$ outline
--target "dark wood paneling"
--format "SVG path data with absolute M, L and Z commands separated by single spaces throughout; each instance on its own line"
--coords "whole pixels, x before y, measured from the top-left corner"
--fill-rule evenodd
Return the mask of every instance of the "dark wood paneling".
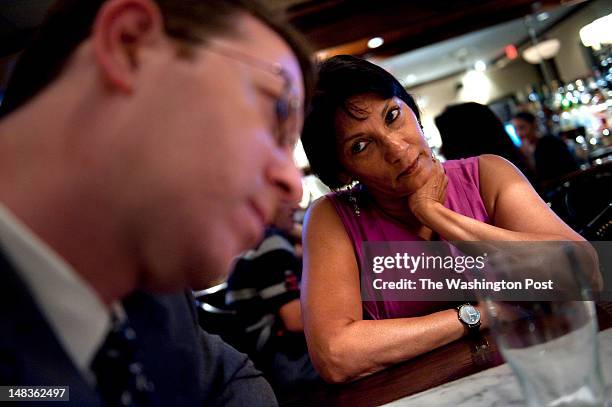
M 355 54 L 368 54 L 383 57 L 397 54 L 470 32 L 522 17 L 533 12 L 535 0 L 460 0 L 398 1 L 384 0 L 380 1 L 358 0 L 330 0 L 300 3 L 286 10 L 290 21 L 309 39 L 316 49 L 320 50 L 360 41 L 362 51 Z M 385 40 L 385 44 L 375 50 L 368 50 L 364 40 L 374 36 L 382 36 Z M 540 1 L 540 11 L 559 6 L 559 0 Z

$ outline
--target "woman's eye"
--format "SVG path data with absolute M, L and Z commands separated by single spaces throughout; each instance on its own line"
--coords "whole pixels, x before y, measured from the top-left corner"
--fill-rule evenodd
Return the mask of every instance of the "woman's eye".
M 389 124 L 395 121 L 399 115 L 401 113 L 400 112 L 399 108 L 396 107 L 387 112 L 385 119 L 386 123 Z
M 360 141 L 353 143 L 351 146 L 351 153 L 353 154 L 357 154 L 361 152 L 366 148 L 368 143 L 365 141 Z

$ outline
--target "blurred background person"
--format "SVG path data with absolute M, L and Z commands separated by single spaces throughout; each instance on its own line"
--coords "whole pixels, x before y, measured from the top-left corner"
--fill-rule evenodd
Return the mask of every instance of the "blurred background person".
M 316 380 L 318 376 L 310 361 L 303 331 L 300 300 L 300 283 L 302 271 L 302 260 L 296 249 L 301 243 L 301 236 L 296 236 L 296 230 L 301 230 L 301 226 L 294 221 L 294 215 L 299 206 L 285 201 L 278 209 L 272 223 L 266 230 L 265 237 L 256 247 L 241 254 L 237 259 L 223 290 L 198 299 L 207 305 L 200 312 L 202 326 L 220 335 L 239 351 L 247 353 L 269 381 L 279 396 L 290 393 L 299 386 Z M 211 304 L 216 309 L 209 309 Z
M 537 188 L 542 190 L 551 185 L 554 181 L 579 169 L 577 162 L 570 151 L 567 144 L 562 140 L 555 136 L 549 134 L 543 135 L 540 134 L 536 117 L 531 113 L 526 111 L 522 111 L 513 116 L 512 123 L 521 141 L 520 151 L 534 174 Z
M 225 302 L 229 309 L 235 310 L 243 330 L 242 342 L 236 344 L 236 348 L 247 353 L 270 381 L 277 392 L 287 392 L 296 386 L 313 380 L 318 377 L 310 361 L 304 336 L 300 300 L 300 284 L 302 272 L 302 258 L 296 253 L 295 244 L 300 242 L 294 237 L 295 229 L 294 214 L 297 208 L 295 204 L 286 202 L 278 209 L 273 223 L 266 231 L 265 239 L 254 249 L 247 251 L 239 257 L 229 278 Z
M 439 131 L 442 141 L 440 152 L 446 159 L 453 160 L 488 154 L 494 154 L 506 159 L 515 165 L 529 180 L 533 180 L 533 173 L 525 159 L 514 144 L 506 131 L 502 122 L 489 107 L 475 102 L 469 102 L 447 106 L 443 112 L 435 118 L 435 124 Z

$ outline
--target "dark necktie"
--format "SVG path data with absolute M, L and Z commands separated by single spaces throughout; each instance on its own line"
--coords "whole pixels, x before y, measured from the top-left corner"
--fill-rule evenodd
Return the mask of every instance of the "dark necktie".
M 92 363 L 92 370 L 96 377 L 98 389 L 104 401 L 106 407 L 124 406 L 135 407 L 142 407 L 150 405 L 149 399 L 154 386 L 147 378 L 143 369 L 143 365 L 134 359 L 136 348 L 136 334 L 125 318 L 122 322 L 113 314 L 112 323 L 112 328 L 103 344 L 96 355 Z

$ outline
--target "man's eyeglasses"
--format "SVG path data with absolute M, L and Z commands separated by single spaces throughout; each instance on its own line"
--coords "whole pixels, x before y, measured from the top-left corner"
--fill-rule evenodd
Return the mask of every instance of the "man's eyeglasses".
M 274 75 L 280 76 L 284 83 L 282 93 L 275 101 L 275 112 L 277 123 L 277 139 L 280 146 L 293 146 L 300 133 L 298 117 L 302 104 L 299 98 L 292 91 L 292 81 L 290 76 L 280 63 L 270 62 L 236 50 L 209 43 L 205 49 L 209 51 L 248 65 L 255 68 L 264 70 Z

